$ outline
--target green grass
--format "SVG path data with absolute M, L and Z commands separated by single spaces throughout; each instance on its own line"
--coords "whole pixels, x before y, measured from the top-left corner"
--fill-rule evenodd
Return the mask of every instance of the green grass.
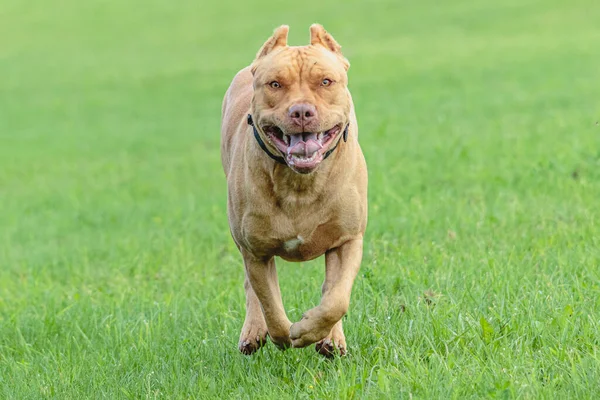
M 0 398 L 221 398 L 281 399 L 286 398 L 599 398 L 600 388 L 600 10 L 596 1 L 371 1 L 307 2 L 75 1 L 54 2 L 3 0 L 0 10 Z M 220 104 L 233 73 L 246 66 L 277 24 L 290 23 L 292 44 L 307 44 L 309 24 L 319 22 L 335 35 L 351 62 L 350 76 L 370 178 L 370 216 L 363 265 L 344 324 L 351 352 L 345 359 L 323 360 L 311 348 L 281 352 L 270 345 L 251 358 L 237 353 L 237 341 L 244 314 L 242 261 L 230 238 L 226 216 L 226 187 L 219 156 Z M 304 264 L 278 263 L 285 306 L 292 321 L 318 302 L 323 271 L 322 260 Z

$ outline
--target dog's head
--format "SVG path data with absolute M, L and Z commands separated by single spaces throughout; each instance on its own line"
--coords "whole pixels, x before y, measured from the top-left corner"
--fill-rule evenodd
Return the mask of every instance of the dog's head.
M 327 151 L 336 146 L 349 122 L 351 107 L 351 101 L 347 86 L 347 71 L 350 65 L 341 52 L 341 47 L 321 25 L 315 24 L 310 27 L 310 46 L 287 47 L 288 26 L 280 26 L 260 49 L 251 67 L 253 75 L 254 94 L 252 102 L 252 112 L 254 123 L 261 137 L 274 154 L 281 153 L 289 166 L 295 171 L 301 173 L 309 173 L 315 170 L 323 160 Z

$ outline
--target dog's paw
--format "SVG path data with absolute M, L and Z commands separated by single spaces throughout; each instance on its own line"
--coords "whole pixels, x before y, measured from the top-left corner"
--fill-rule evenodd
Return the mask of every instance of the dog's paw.
M 246 355 L 250 355 L 254 353 L 264 345 L 266 341 L 266 338 L 262 338 L 258 337 L 251 339 L 240 339 L 238 346 L 240 352 Z
M 326 337 L 331 330 L 331 326 L 324 326 L 316 319 L 305 315 L 302 320 L 292 325 L 290 329 L 290 338 L 292 342 L 292 347 L 298 348 L 305 347 Z
M 276 337 L 270 336 L 272 342 L 275 344 L 278 349 L 283 351 L 291 347 L 292 347 L 292 343 L 289 337 Z
M 328 358 L 332 358 L 337 355 L 342 356 L 346 356 L 346 349 L 345 344 L 337 343 L 329 338 L 327 338 L 320 341 L 315 344 L 315 350 L 320 354 Z
M 286 317 L 286 321 L 277 326 L 271 327 L 268 332 L 268 335 L 273 343 L 277 346 L 279 350 L 285 350 L 293 346 L 290 337 L 290 329 L 291 323 Z
M 251 325 L 249 326 L 244 326 L 241 333 L 238 345 L 238 348 L 240 352 L 246 355 L 250 355 L 254 353 L 262 347 L 266 343 L 267 337 L 267 332 L 266 327 L 255 327 Z
M 315 350 L 320 354 L 328 358 L 332 358 L 337 355 L 342 356 L 346 356 L 346 342 L 345 337 L 342 326 L 342 321 L 339 321 L 332 329 L 327 337 L 319 341 L 315 345 Z

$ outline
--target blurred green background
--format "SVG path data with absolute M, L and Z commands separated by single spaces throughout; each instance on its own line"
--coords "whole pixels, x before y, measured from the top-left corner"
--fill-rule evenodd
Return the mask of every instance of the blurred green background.
M 600 299 L 600 96 L 600 4 L 596 1 L 365 1 L 243 2 L 64 0 L 55 2 L 4 0 L 0 6 L 0 398 L 460 398 L 469 397 L 596 398 L 600 391 L 599 317 Z M 363 266 L 344 325 L 351 352 L 344 360 L 324 361 L 309 349 L 280 352 L 270 345 L 251 358 L 240 355 L 235 347 L 244 316 L 242 262 L 229 235 L 226 216 L 226 187 L 219 156 L 221 99 L 234 74 L 250 62 L 277 25 L 290 24 L 290 45 L 308 44 L 308 26 L 318 21 L 336 38 L 352 65 L 349 76 L 370 176 L 370 215 Z M 285 306 L 292 321 L 318 302 L 323 271 L 322 260 L 302 264 L 278 263 Z

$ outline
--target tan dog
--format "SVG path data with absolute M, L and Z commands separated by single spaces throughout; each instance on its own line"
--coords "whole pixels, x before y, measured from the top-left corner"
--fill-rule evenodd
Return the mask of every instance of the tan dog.
M 367 173 L 365 161 L 358 142 L 358 128 L 351 96 L 347 88 L 348 61 L 342 55 L 340 46 L 319 24 L 310 27 L 310 46 L 287 47 L 288 26 L 280 26 L 259 51 L 252 65 L 240 71 L 235 77 L 225 96 L 222 109 L 222 162 L 228 182 L 228 216 L 232 236 L 243 257 L 245 266 L 246 316 L 239 343 L 239 350 L 245 354 L 252 354 L 265 343 L 267 334 L 279 348 L 302 347 L 317 342 L 316 350 L 325 355 L 335 354 L 335 345 L 342 355 L 347 351 L 341 319 L 348 310 L 352 286 L 361 263 L 364 232 L 367 224 Z M 290 261 L 306 261 L 324 255 L 326 263 L 326 275 L 320 305 L 307 311 L 299 322 L 292 324 L 286 315 L 280 293 L 274 256 Z

